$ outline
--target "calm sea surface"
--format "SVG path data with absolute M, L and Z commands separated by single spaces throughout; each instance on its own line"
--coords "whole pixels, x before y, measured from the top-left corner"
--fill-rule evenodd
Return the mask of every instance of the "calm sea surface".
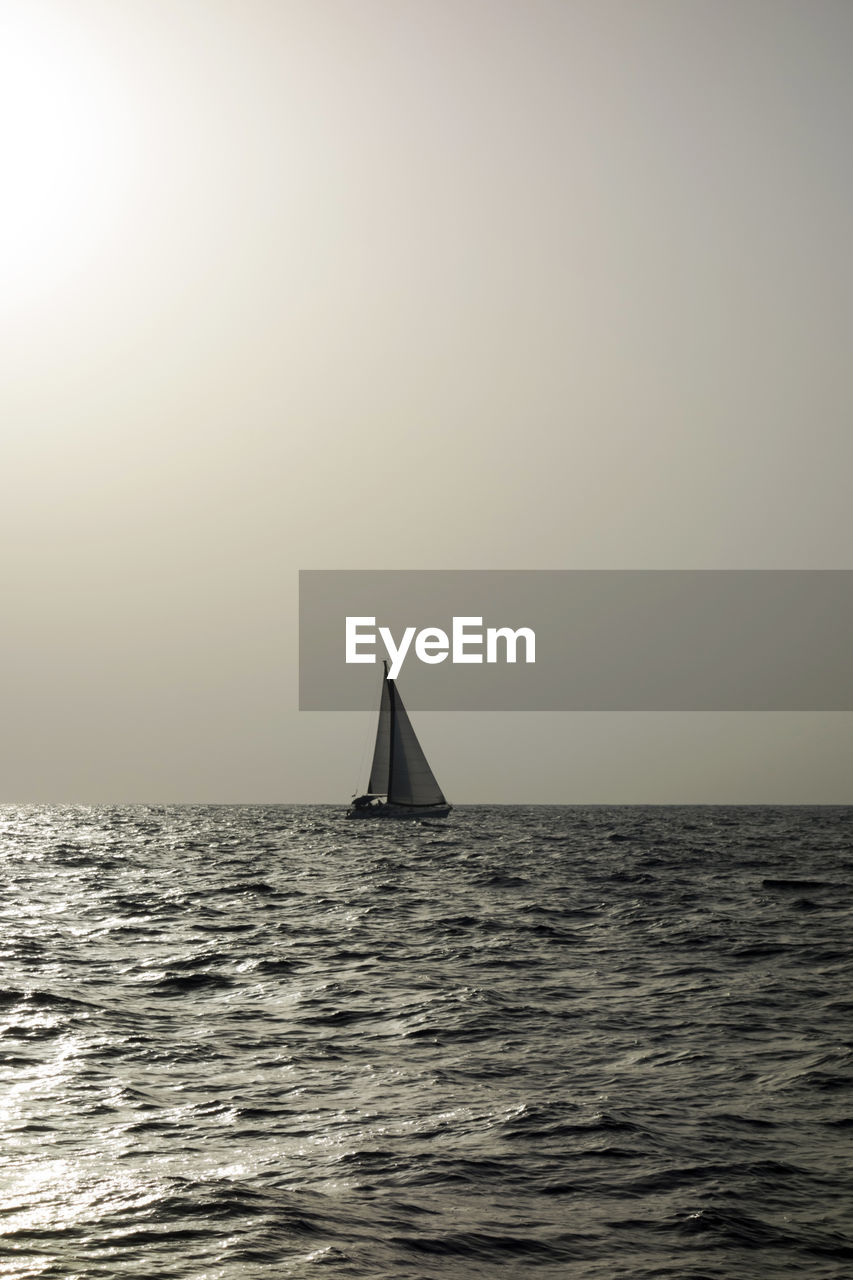
M 7 807 L 0 808 L 0 1070 L 0 1277 L 219 1279 L 370 1276 L 371 1280 L 484 1277 L 840 1280 L 853 1274 L 853 986 L 851 982 L 853 810 L 841 808 L 466 808 L 436 826 L 350 822 L 332 807 Z

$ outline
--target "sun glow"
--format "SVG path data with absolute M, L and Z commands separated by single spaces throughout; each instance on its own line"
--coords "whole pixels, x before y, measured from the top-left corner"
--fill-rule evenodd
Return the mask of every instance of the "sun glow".
M 0 243 L 3 307 L 18 315 L 88 270 L 121 211 L 130 150 L 127 101 L 116 66 L 111 66 L 91 24 L 57 3 L 12 4 L 4 8 L 0 24 L 0 155 L 2 159 L 4 196 L 0 210 Z

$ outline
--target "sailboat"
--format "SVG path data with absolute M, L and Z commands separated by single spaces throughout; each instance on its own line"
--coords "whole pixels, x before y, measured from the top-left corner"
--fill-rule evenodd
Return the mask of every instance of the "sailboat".
M 367 792 L 353 798 L 347 818 L 445 818 L 451 810 L 430 768 L 393 680 L 388 678 L 388 665 L 385 661 L 375 748 Z

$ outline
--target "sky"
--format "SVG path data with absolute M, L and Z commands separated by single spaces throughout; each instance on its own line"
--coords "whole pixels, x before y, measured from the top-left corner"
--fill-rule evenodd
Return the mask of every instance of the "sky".
M 851 568 L 853 225 L 853 8 L 844 0 L 239 0 L 5 0 L 0 10 L 0 437 L 0 660 L 3 670 L 0 799 L 26 802 L 344 802 L 366 779 L 372 716 L 297 711 L 298 569 L 786 569 Z M 442 787 L 454 802 L 851 803 L 851 713 L 452 713 L 425 713 L 416 724 Z

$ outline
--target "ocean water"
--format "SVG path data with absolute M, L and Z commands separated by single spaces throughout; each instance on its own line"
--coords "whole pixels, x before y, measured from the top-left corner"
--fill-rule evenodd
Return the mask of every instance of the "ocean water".
M 436 825 L 350 822 L 332 807 L 5 807 L 0 810 L 0 1064 L 0 1276 L 91 1280 L 349 1277 L 395 1280 L 480 1277 L 840 1280 L 853 1274 L 853 989 L 851 985 L 853 810 L 844 808 L 461 808 Z

